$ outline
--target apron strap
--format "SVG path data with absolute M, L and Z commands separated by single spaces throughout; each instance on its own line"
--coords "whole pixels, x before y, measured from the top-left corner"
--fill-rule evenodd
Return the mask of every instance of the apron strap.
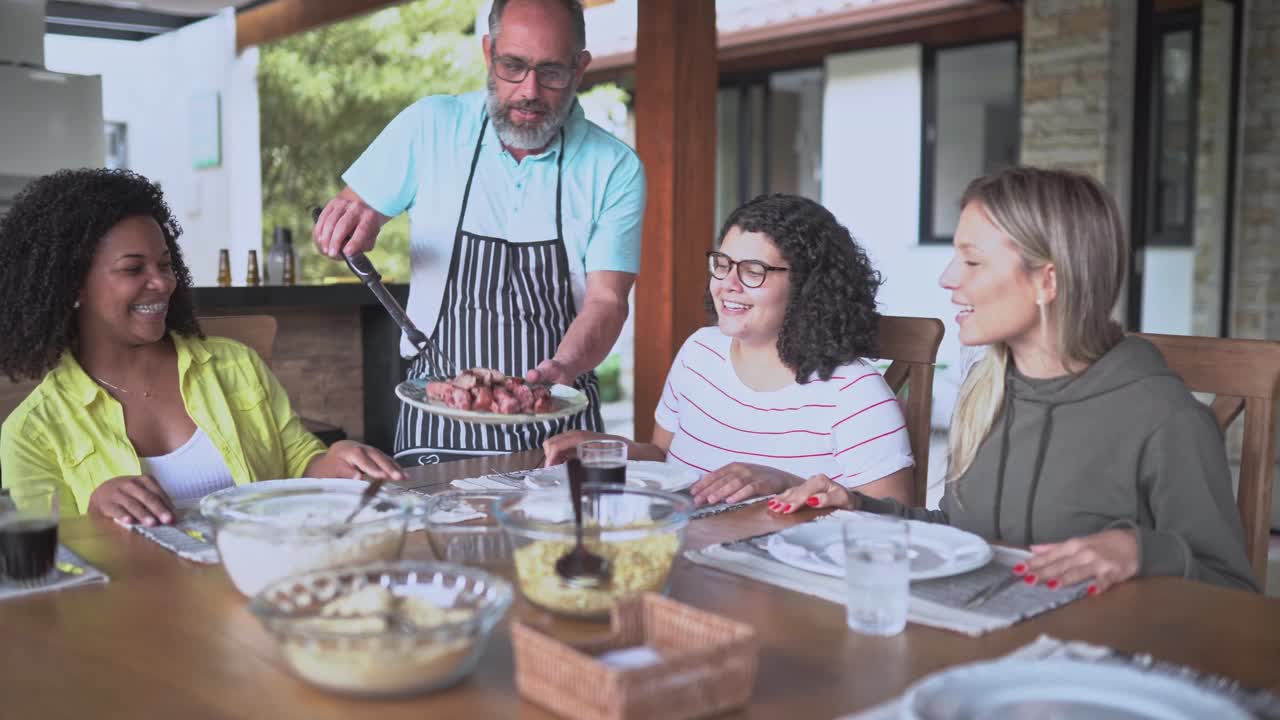
M 479 135 L 474 150 L 464 191 L 455 234 L 455 239 L 461 235 L 466 211 L 469 201 L 470 192 L 474 178 L 488 121 L 487 112 L 483 119 Z M 559 205 L 557 196 L 557 223 L 559 223 Z

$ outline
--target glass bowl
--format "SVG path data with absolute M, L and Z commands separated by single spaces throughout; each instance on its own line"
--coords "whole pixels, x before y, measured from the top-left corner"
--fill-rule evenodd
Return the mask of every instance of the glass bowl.
M 385 485 L 373 500 L 348 525 L 342 522 L 354 510 L 367 483 L 346 479 L 295 479 L 264 481 L 217 491 L 202 499 L 199 510 L 214 528 L 215 540 L 223 564 L 234 585 L 246 596 L 252 596 L 273 581 L 310 571 L 392 560 L 400 556 L 409 517 L 422 514 L 426 502 L 418 495 Z
M 479 566 L 501 571 L 512 566 L 512 552 L 510 542 L 498 522 L 493 509 L 495 502 L 524 495 L 521 491 L 482 490 L 451 490 L 427 497 L 425 511 L 425 527 L 429 543 L 437 560 L 471 566 Z
M 609 484 L 585 483 L 583 489 L 584 542 L 588 549 L 610 561 L 609 583 L 596 589 L 569 585 L 555 573 L 555 562 L 573 548 L 575 531 L 571 504 L 567 489 L 529 493 L 495 502 L 494 512 L 512 544 L 517 583 L 524 597 L 535 605 L 556 614 L 590 618 L 606 617 L 619 598 L 648 591 L 665 592 L 671 566 L 683 547 L 685 532 L 693 507 L 692 498 L 674 493 Z
M 483 571 L 444 563 L 400 561 L 309 573 L 272 583 L 251 599 L 249 608 L 278 643 L 279 652 L 292 672 L 308 683 L 344 694 L 378 697 L 415 694 L 441 688 L 461 680 L 475 668 L 493 629 L 512 603 L 513 589 L 508 582 Z

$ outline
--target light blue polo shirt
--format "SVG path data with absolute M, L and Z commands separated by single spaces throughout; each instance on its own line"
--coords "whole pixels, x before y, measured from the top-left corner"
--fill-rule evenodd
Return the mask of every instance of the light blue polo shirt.
M 406 312 L 424 332 L 430 333 L 437 320 L 468 172 L 485 113 L 485 91 L 455 96 L 429 96 L 413 104 L 396 116 L 341 177 L 365 202 L 386 216 L 409 212 L 412 283 Z M 587 119 L 576 100 L 566 123 L 562 180 L 562 224 L 576 307 L 581 311 L 587 273 L 602 270 L 638 273 L 640 266 L 641 227 L 645 201 L 645 182 L 642 163 L 630 147 Z M 517 161 L 500 143 L 491 123 L 487 123 L 463 226 L 470 233 L 520 242 L 538 242 L 554 239 L 557 159 L 561 150 L 558 138 L 545 152 Z M 401 349 L 406 358 L 416 352 L 402 339 Z

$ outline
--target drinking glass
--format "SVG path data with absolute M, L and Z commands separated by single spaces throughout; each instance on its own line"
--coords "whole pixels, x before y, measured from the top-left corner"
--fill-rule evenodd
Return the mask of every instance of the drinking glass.
M 577 445 L 576 452 L 586 474 L 584 479 L 588 482 L 595 482 L 624 484 L 626 479 L 627 445 L 625 441 L 610 439 L 584 441 Z
M 0 573 L 11 580 L 23 583 L 38 582 L 48 577 L 53 569 L 58 541 L 57 529 L 58 511 L 56 486 L 45 483 L 36 483 L 10 488 L 8 498 L 0 498 Z
M 861 516 L 844 522 L 842 529 L 847 589 L 847 624 L 850 629 L 867 635 L 890 636 L 903 632 L 906 622 L 909 592 L 909 530 L 905 519 Z

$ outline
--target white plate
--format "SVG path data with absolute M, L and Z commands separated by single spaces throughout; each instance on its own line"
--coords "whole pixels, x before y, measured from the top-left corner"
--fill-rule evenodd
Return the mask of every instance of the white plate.
M 991 560 L 992 551 L 987 542 L 977 535 L 946 525 L 908 520 L 910 579 L 914 581 L 956 575 L 981 567 Z M 844 577 L 842 523 L 835 518 L 856 521 L 859 516 L 874 517 L 859 513 L 838 512 L 829 519 L 821 519 L 790 528 L 770 537 L 765 548 L 775 559 L 791 566 L 829 576 Z
M 634 487 L 671 492 L 676 492 L 687 488 L 696 482 L 700 477 L 697 473 L 682 467 L 658 461 L 645 461 L 629 460 L 627 464 L 626 485 Z M 566 466 L 561 464 L 550 467 L 531 470 L 524 474 L 526 486 L 530 489 L 537 489 L 561 485 L 566 481 Z
M 503 414 L 486 411 L 462 410 L 450 407 L 444 403 L 429 399 L 425 394 L 426 379 L 411 379 L 398 384 L 394 392 L 403 402 L 431 414 L 473 424 L 488 424 L 519 425 L 536 423 L 571 416 L 587 408 L 588 399 L 585 393 L 569 386 L 558 384 L 551 386 L 551 400 L 554 408 L 551 412 L 531 414 Z
M 700 478 L 698 474 L 685 468 L 659 461 L 632 461 L 627 462 L 626 484 L 633 487 L 674 492 L 688 488 Z
M 1183 681 L 1163 675 L 1109 663 L 1093 663 L 1064 660 L 1005 660 L 959 666 L 927 677 L 906 691 L 899 707 L 902 720 L 966 720 L 980 718 L 1052 718 L 1056 720 L 1188 720 L 1206 718 L 1217 720 L 1246 720 L 1250 715 L 1225 697 L 1216 695 Z

